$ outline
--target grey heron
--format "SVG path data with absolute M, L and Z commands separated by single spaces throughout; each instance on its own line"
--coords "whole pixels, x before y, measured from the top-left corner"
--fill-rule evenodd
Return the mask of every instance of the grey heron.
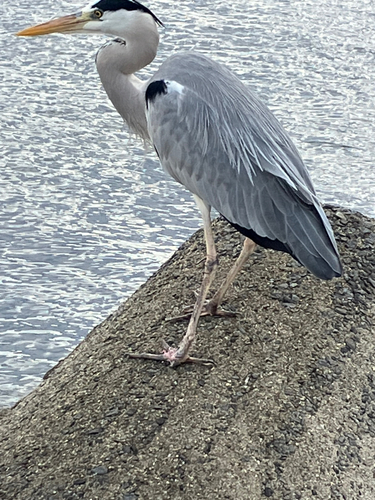
M 79 33 L 112 35 L 117 37 L 103 46 L 97 54 L 96 63 L 100 78 L 110 99 L 131 130 L 152 143 L 165 171 L 192 193 L 202 215 L 206 245 L 206 259 L 203 279 L 186 332 L 178 347 L 174 348 L 165 344 L 163 354 L 136 354 L 132 356 L 168 361 L 173 367 L 185 362 L 201 361 L 189 355 L 196 334 L 199 317 L 203 314 L 225 314 L 219 307 L 228 288 L 257 245 L 288 253 L 318 278 L 328 280 L 341 275 L 342 269 L 338 252 L 331 226 L 318 200 L 309 174 L 295 146 L 279 122 L 267 107 L 226 67 L 200 54 L 190 51 L 171 55 L 148 81 L 144 81 L 133 75 L 152 62 L 156 56 L 159 39 L 158 27 L 163 24 L 149 9 L 135 0 L 98 0 L 78 12 L 18 32 L 18 36 L 33 36 L 54 33 Z M 209 302 L 206 298 L 217 268 L 217 256 L 211 227 L 210 208 L 215 209 L 245 237 L 243 249 L 224 282 Z

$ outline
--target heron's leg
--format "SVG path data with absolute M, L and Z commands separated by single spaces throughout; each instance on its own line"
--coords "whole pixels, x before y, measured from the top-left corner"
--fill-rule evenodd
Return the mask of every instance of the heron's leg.
M 146 353 L 138 354 L 129 353 L 129 356 L 135 358 L 143 358 L 170 362 L 171 366 L 176 366 L 185 362 L 206 363 L 213 363 L 210 360 L 190 357 L 189 352 L 195 340 L 198 322 L 203 308 L 208 291 L 215 275 L 218 263 L 216 250 L 211 226 L 210 213 L 210 207 L 205 204 L 201 199 L 195 196 L 197 204 L 201 211 L 204 225 L 204 230 L 206 245 L 206 259 L 203 279 L 186 332 L 177 349 L 169 346 L 164 342 L 163 345 L 164 350 L 162 354 L 150 354 Z
M 228 273 L 226 278 L 211 300 L 204 306 L 203 311 L 203 315 L 228 315 L 225 311 L 218 310 L 218 308 L 222 302 L 225 294 L 237 275 L 240 271 L 250 256 L 254 252 L 256 245 L 250 238 L 245 238 L 243 246 L 240 254 L 236 261 Z
M 176 358 L 184 361 L 195 339 L 198 322 L 204 305 L 207 294 L 215 276 L 218 263 L 216 250 L 211 226 L 210 213 L 210 209 L 202 202 L 196 198 L 197 203 L 201 211 L 204 224 L 204 230 L 206 245 L 206 259 L 203 278 L 188 326 L 187 331 L 180 344 L 176 353 Z
M 218 308 L 221 304 L 225 294 L 239 272 L 255 249 L 256 245 L 250 238 L 246 238 L 239 256 L 227 275 L 226 278 L 211 300 L 207 301 L 204 305 L 201 312 L 201 316 L 223 316 L 221 317 L 235 316 L 235 313 Z M 171 318 L 169 318 L 170 321 L 181 320 L 185 320 L 189 318 L 193 308 L 186 308 L 183 315 Z

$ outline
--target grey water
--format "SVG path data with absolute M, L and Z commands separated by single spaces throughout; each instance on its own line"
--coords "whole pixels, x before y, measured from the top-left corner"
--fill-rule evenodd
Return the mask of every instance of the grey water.
M 0 30 L 0 406 L 10 406 L 36 386 L 45 372 L 74 348 L 96 324 L 102 320 L 143 283 L 200 225 L 199 215 L 189 193 L 164 175 L 153 153 L 144 152 L 143 145 L 129 134 L 102 89 L 94 64 L 95 51 L 105 41 L 105 37 L 80 35 L 72 36 L 54 35 L 36 38 L 15 38 L 14 33 L 32 24 L 79 10 L 80 2 L 63 0 L 41 0 L 31 5 L 29 0 L 2 0 L 2 23 Z M 375 3 L 371 0 L 306 0 L 246 0 L 223 1 L 193 0 L 174 2 L 156 0 L 146 3 L 165 24 L 157 60 L 143 72 L 146 78 L 171 52 L 194 49 L 230 66 L 237 75 L 262 97 L 288 130 L 303 156 L 322 201 L 347 207 L 375 217 Z

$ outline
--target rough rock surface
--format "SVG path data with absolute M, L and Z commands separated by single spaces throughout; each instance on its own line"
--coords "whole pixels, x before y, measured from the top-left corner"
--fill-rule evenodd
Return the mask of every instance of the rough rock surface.
M 344 277 L 328 282 L 319 281 L 286 255 L 261 249 L 255 253 L 228 294 L 226 306 L 238 312 L 235 318 L 201 318 L 194 354 L 215 359 L 215 367 L 186 365 L 173 369 L 161 363 L 126 358 L 127 351 L 159 351 L 161 337 L 177 343 L 187 323 L 167 321 L 194 300 L 194 291 L 199 285 L 204 262 L 202 231 L 196 234 L 114 314 L 93 330 L 71 354 L 47 374 L 43 383 L 13 408 L 2 412 L 0 422 L 0 499 L 5 500 L 26 500 L 85 499 L 89 500 L 190 499 L 322 499 L 373 500 L 375 496 L 374 462 L 375 448 L 375 369 L 373 328 L 375 312 L 375 220 L 341 209 L 327 209 L 333 223 L 345 268 Z M 220 259 L 219 281 L 240 250 L 241 237 L 223 221 L 217 221 L 215 230 Z

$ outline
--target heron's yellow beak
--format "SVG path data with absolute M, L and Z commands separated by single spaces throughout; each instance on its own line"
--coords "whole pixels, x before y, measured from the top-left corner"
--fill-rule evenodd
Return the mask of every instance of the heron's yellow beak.
M 35 36 L 48 34 L 53 33 L 80 32 L 86 23 L 92 20 L 89 13 L 84 13 L 76 15 L 69 15 L 54 19 L 48 22 L 36 25 L 25 29 L 15 34 L 18 36 Z

